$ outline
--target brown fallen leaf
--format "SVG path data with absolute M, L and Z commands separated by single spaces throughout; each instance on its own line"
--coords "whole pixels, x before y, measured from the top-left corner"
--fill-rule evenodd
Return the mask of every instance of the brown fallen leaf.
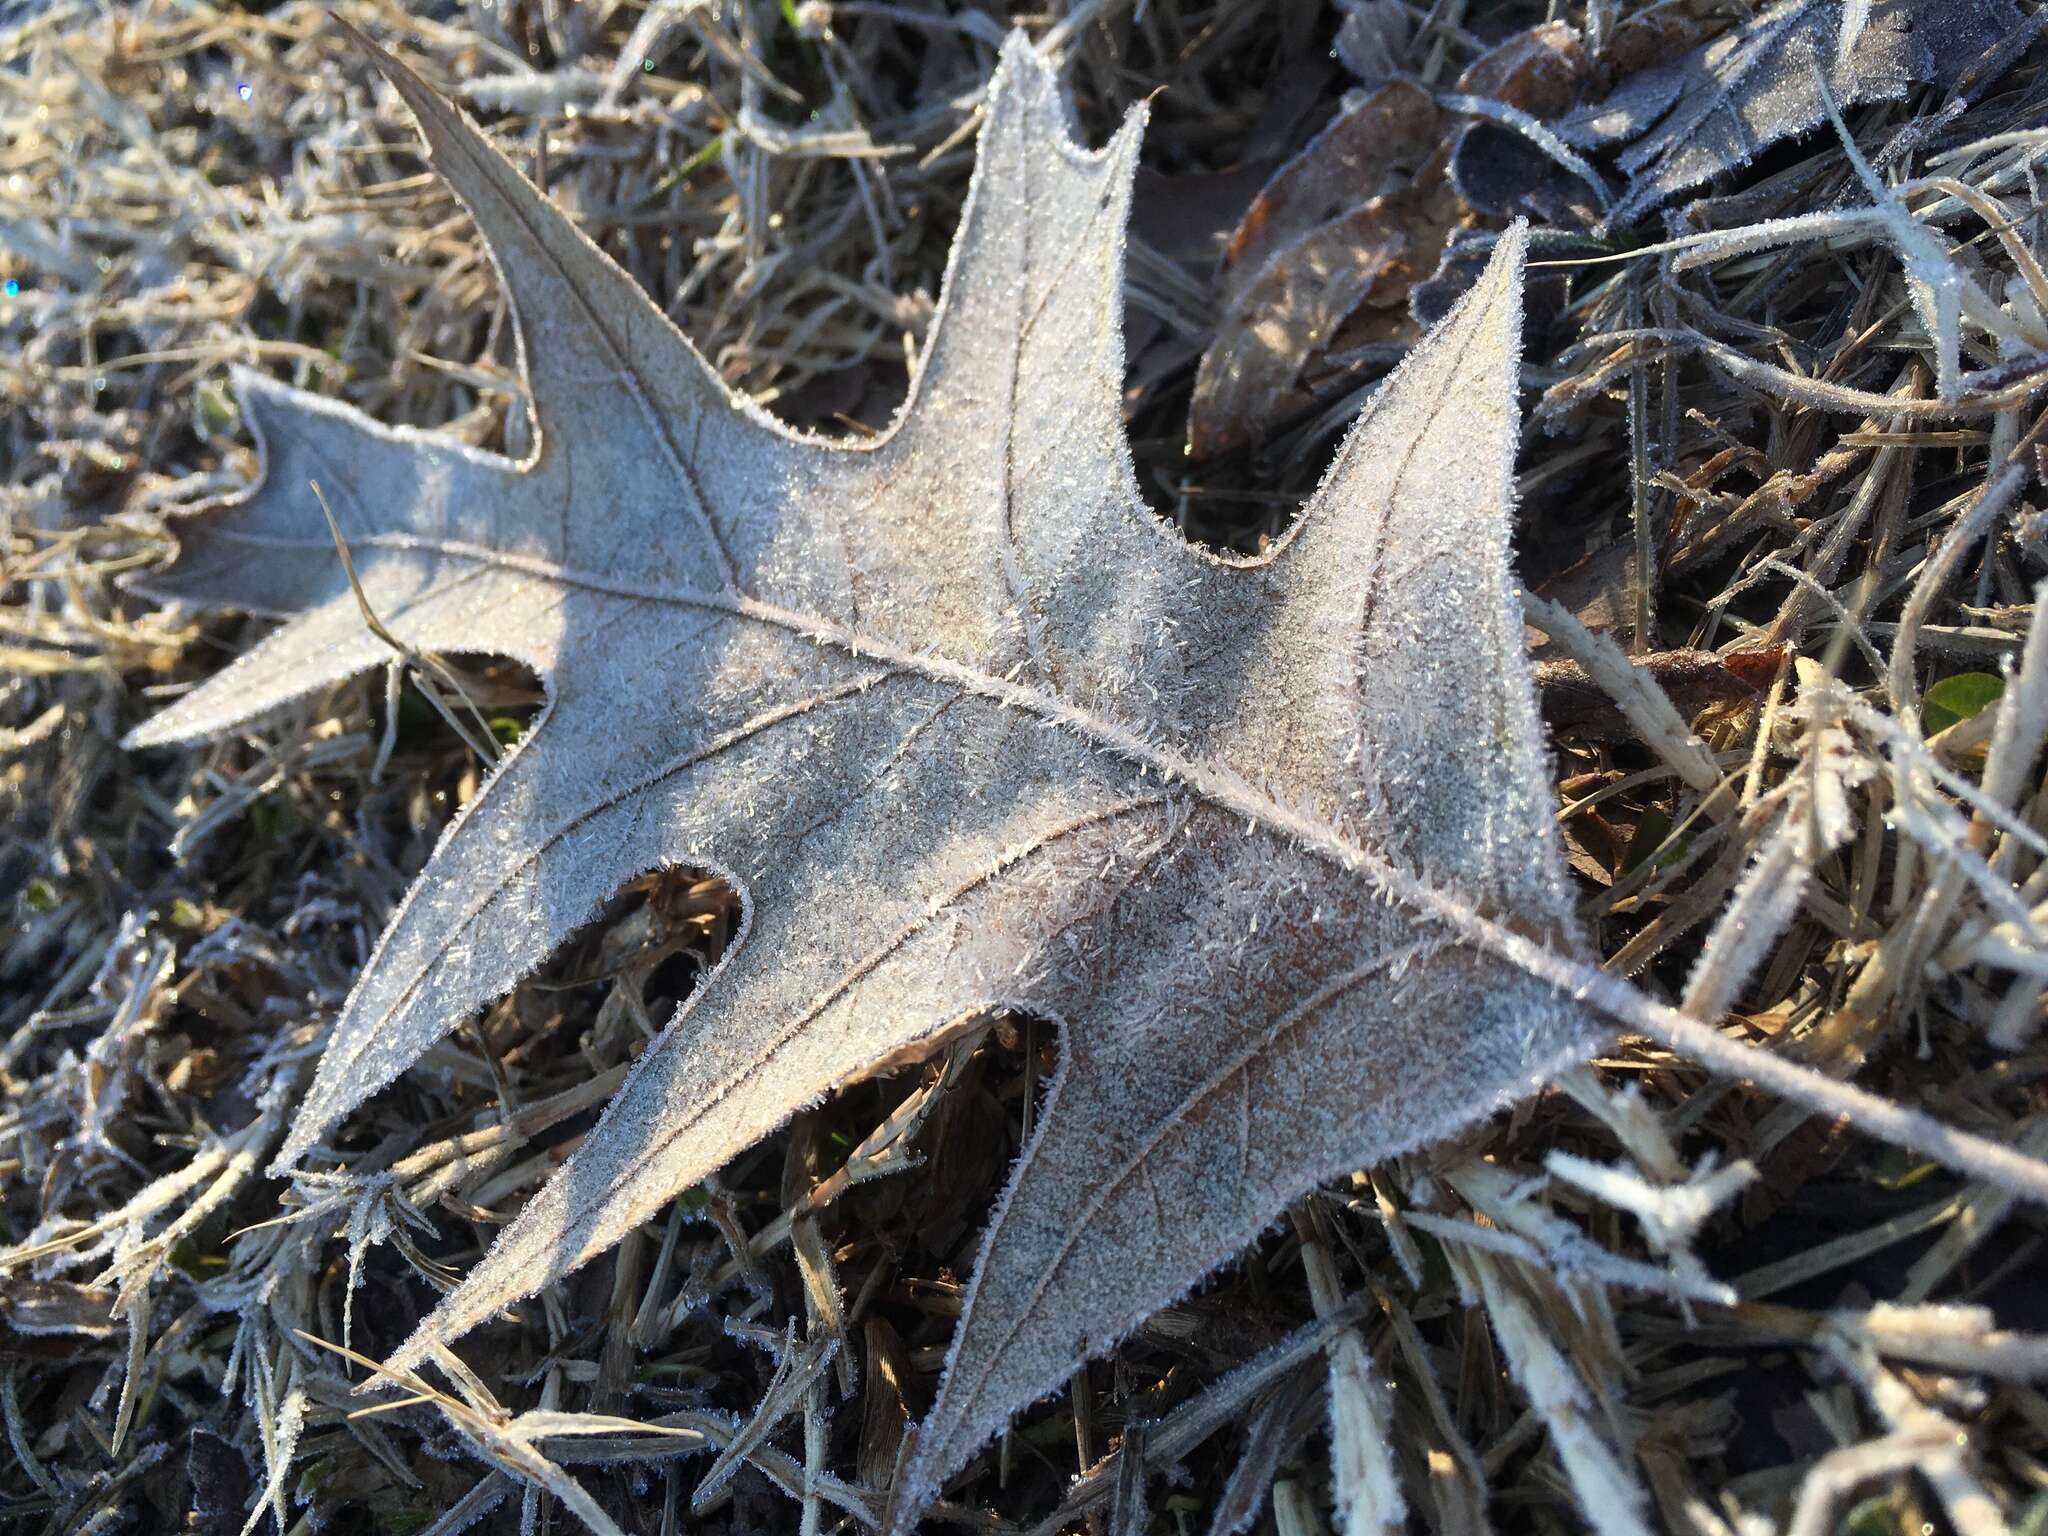
M 1436 147 L 1440 116 L 1428 92 L 1411 82 L 1400 81 L 1381 88 L 1336 119 L 1275 173 L 1243 218 L 1224 252 L 1225 293 L 1232 293 L 1252 281 L 1274 255 L 1307 232 L 1373 198 L 1398 190 Z
M 1649 674 L 1686 719 L 1715 704 L 1749 699 L 1767 687 L 1785 658 L 1782 646 L 1769 649 L 1722 654 L 1692 649 L 1667 650 L 1631 658 L 1633 665 Z M 1534 670 L 1541 714 L 1552 727 L 1599 739 L 1628 739 L 1634 732 L 1621 711 L 1578 662 L 1567 659 L 1537 661 Z
M 1306 360 L 1329 343 L 1337 327 L 1356 309 L 1390 265 L 1406 252 L 1408 241 L 1401 229 L 1397 205 L 1377 197 L 1349 213 L 1321 224 L 1276 254 L 1236 295 L 1199 365 L 1189 416 L 1188 456 L 1198 462 L 1254 444 L 1281 413 Z
M 1628 635 L 1634 611 L 1635 562 L 1633 540 L 1625 537 L 1607 542 L 1533 588 L 1537 595 L 1562 606 L 1590 630 L 1612 633 L 1619 639 Z M 1532 630 L 1532 658 L 1539 663 L 1563 656 L 1566 652 L 1542 630 Z
M 2020 13 L 2010 0 L 1784 0 L 1671 64 L 1630 74 L 1605 100 L 1581 108 L 1552 125 L 1559 138 L 1582 149 L 1622 146 L 1618 164 L 1633 179 L 1607 218 L 1614 228 L 1631 223 L 1692 187 L 1747 164 L 1768 146 L 1814 127 L 1825 118 L 1817 69 L 1842 105 L 1900 97 L 1915 82 L 1951 85 L 1987 49 L 2020 26 Z
M 1412 192 L 1414 172 L 1438 152 L 1439 114 L 1429 94 L 1411 82 L 1398 81 L 1382 87 L 1335 121 L 1274 175 L 1241 222 L 1226 249 L 1219 283 L 1225 304 L 1215 338 L 1202 357 L 1189 413 L 1187 452 L 1197 462 L 1252 445 L 1281 414 L 1306 360 L 1331 342 L 1338 328 L 1398 261 L 1426 271 L 1434 265 L 1441 232 L 1432 233 Z
M 1710 0 L 1660 0 L 1617 20 L 1595 51 L 1594 64 L 1603 86 L 1610 89 L 1614 83 L 1644 70 L 1660 67 L 1679 58 L 1700 41 L 1719 8 Z
M 1525 135 L 1504 123 L 1481 118 L 1459 127 L 1447 168 L 1451 183 L 1475 213 L 1490 216 L 1528 215 L 1548 224 L 1591 224 L 1597 216 L 1597 204 L 1589 185 Z M 1461 96 L 1499 103 L 1536 120 L 1558 116 L 1576 105 L 1593 65 L 1576 26 L 1554 20 L 1516 33 L 1475 60 L 1460 76 L 1454 89 Z
M 1539 119 L 1553 117 L 1576 105 L 1590 64 L 1577 27 L 1563 21 L 1551 21 L 1526 29 L 1496 45 L 1467 66 L 1456 82 L 1457 93 L 1495 99 Z

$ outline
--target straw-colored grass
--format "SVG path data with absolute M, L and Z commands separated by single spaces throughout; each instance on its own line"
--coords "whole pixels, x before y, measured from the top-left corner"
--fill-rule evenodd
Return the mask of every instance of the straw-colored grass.
M 284 1185 L 260 1175 L 367 948 L 494 747 L 394 681 L 361 679 L 202 750 L 124 755 L 122 731 L 249 643 L 257 623 L 141 604 L 115 579 L 162 556 L 166 518 L 253 473 L 224 373 L 242 361 L 377 414 L 517 451 L 526 431 L 504 302 L 468 219 L 424 166 L 396 101 L 311 0 L 255 12 L 177 0 L 119 8 L 66 0 L 0 17 L 0 997 L 0 1522 L 21 1531 L 374 1530 L 864 1530 L 886 1516 L 904 1430 L 930 1398 L 975 1240 L 1050 1063 L 1049 1030 L 1004 1017 L 923 1067 L 837 1097 L 447 1363 L 449 1392 L 410 1378 L 375 1408 L 351 1391 L 555 1166 L 732 926 L 716 882 L 657 876 L 355 1118 L 345 1170 Z M 2048 659 L 2030 629 L 2042 565 L 2041 65 L 2031 55 L 1945 120 L 1938 92 L 1843 111 L 1840 127 L 1872 157 L 1910 122 L 1932 125 L 1882 170 L 1888 203 L 1779 245 L 1728 234 L 1648 253 L 1654 225 L 1552 251 L 1529 344 L 1522 557 L 1557 696 L 1589 697 L 1556 736 L 1560 816 L 1594 938 L 1612 967 L 1755 1049 L 1788 1056 L 2034 1156 L 2048 1155 L 2041 1006 Z M 1334 1463 L 1388 1468 L 1417 1530 L 1954 1533 L 2048 1529 L 2041 1211 L 1646 1045 L 1627 1042 L 1482 1134 L 1332 1184 L 1189 1301 L 1158 1316 L 983 1454 L 932 1518 L 984 1530 L 1331 1530 Z M 971 165 L 977 105 L 1006 22 L 934 3 L 361 3 L 348 15 L 461 98 L 700 344 L 731 383 L 802 425 L 862 433 L 888 420 L 926 327 Z M 1060 59 L 1088 134 L 1153 100 L 1131 252 L 1131 419 L 1146 494 L 1192 536 L 1247 546 L 1285 523 L 1357 403 L 1413 333 L 1398 308 L 1313 358 L 1265 452 L 1198 466 L 1179 452 L 1198 359 L 1224 319 L 1213 253 L 1268 171 L 1311 139 L 1353 82 L 1328 56 L 1337 13 L 1190 0 L 1086 0 L 1015 18 Z M 1679 226 L 1702 236 L 1820 207 L 1874 207 L 1837 130 L 1764 158 Z M 1480 48 L 1543 10 L 1374 0 L 1408 19 L 1394 66 L 1445 92 Z M 1749 655 L 1755 683 L 1673 713 L 1680 664 L 1627 659 L 1674 648 Z M 468 665 L 454 682 L 508 740 L 537 700 L 515 668 Z M 1928 333 L 1907 278 L 1962 271 L 1992 306 Z

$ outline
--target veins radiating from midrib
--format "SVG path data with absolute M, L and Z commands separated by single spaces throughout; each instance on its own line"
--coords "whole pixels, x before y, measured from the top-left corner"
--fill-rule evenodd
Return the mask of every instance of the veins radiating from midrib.
M 572 297 L 592 336 L 599 337 L 617 364 L 619 374 L 630 382 L 632 393 L 678 479 L 691 498 L 690 514 L 702 530 L 728 586 L 736 584 L 735 568 L 689 458 L 683 452 L 662 412 L 655 408 L 647 383 L 630 363 L 630 353 L 608 327 L 598 309 L 554 259 L 545 239 L 516 198 L 502 199 L 503 210 L 523 226 L 534 249 L 554 268 L 564 290 Z M 475 161 L 474 148 L 460 133 L 445 138 L 452 151 L 472 160 L 468 178 L 474 184 L 488 184 L 491 168 Z M 542 412 L 537 398 L 533 407 L 537 428 L 544 444 L 548 425 L 538 420 Z M 565 555 L 570 548 L 565 537 L 563 548 Z
M 823 617 L 736 594 L 629 581 L 570 569 L 555 562 L 456 541 L 387 532 L 354 542 L 355 547 L 440 555 L 452 560 L 473 561 L 601 595 L 687 606 L 769 625 L 862 659 L 953 686 L 1003 706 L 1019 709 L 1080 735 L 1171 782 L 1182 782 L 1202 798 L 1375 885 L 1382 895 L 1407 905 L 1419 915 L 1443 921 L 1481 948 L 1527 966 L 1538 947 L 1416 875 L 1400 869 L 1379 852 L 1303 808 L 1290 807 L 1232 769 L 1206 764 L 1146 735 L 1139 728 L 1090 711 L 1055 694 L 925 650 L 914 649 Z
M 1062 1244 L 1046 1264 L 1023 1304 L 1017 1308 L 996 1346 L 983 1354 L 983 1368 L 965 1390 L 972 1401 L 1017 1334 L 1034 1320 L 1037 1306 L 1072 1256 L 1074 1250 L 1100 1210 L 1123 1185 L 1145 1168 L 1160 1145 L 1189 1119 L 1199 1105 L 1231 1083 L 1245 1078 L 1283 1036 L 1316 1020 L 1327 1007 L 1368 980 L 1430 951 L 1427 941 L 1420 941 L 1376 955 L 1329 981 L 1281 1015 L 1186 1096 L 1111 1173 L 1091 1186 L 1088 1196 Z M 1016 1177 L 1033 1161 L 1040 1143 L 1035 1142 L 1020 1155 Z M 1249 1150 L 1240 1145 L 1240 1167 Z
M 468 904 L 458 920 L 445 929 L 447 937 L 421 958 L 397 995 L 378 1010 L 379 1025 L 405 1012 L 450 946 L 496 902 L 506 887 L 540 860 L 543 854 L 588 822 L 624 801 L 812 711 L 857 696 L 901 673 L 891 668 L 864 673 L 828 689 L 786 703 L 644 771 L 625 784 L 612 786 L 528 844 L 517 857 L 501 866 L 495 879 Z M 365 1036 L 347 1058 L 351 1063 L 369 1044 L 373 1036 Z M 546 744 L 538 738 L 528 751 L 545 752 Z
M 615 1183 L 625 1186 L 662 1156 L 667 1147 L 704 1119 L 731 1092 L 789 1045 L 800 1033 L 976 890 L 994 883 L 1031 860 L 1083 832 L 1166 806 L 1167 796 L 1156 794 L 1126 798 L 1075 816 L 1041 832 L 1029 842 L 1000 856 L 932 901 L 927 908 L 849 966 L 806 1007 L 788 1019 L 780 1030 L 697 1106 L 691 1118 L 673 1127 L 663 1139 L 651 1143 L 622 1167 Z

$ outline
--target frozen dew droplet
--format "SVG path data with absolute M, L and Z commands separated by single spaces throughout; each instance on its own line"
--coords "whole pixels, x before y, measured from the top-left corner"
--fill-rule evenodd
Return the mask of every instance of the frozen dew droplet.
M 253 88 L 247 81 L 238 81 L 235 88 L 237 96 L 244 102 L 250 101 L 253 95 Z

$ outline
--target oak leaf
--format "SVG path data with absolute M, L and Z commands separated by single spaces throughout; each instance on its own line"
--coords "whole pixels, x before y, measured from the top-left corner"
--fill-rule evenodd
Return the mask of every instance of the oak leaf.
M 1583 149 L 1626 144 L 1618 163 L 1632 177 L 1626 192 L 1606 218 L 1611 227 L 1623 227 L 1692 187 L 1747 164 L 1766 148 L 1823 123 L 1822 78 L 1843 105 L 1899 98 L 1916 82 L 1952 85 L 1977 56 L 2020 27 L 2021 15 L 2010 0 L 1781 0 L 1675 62 L 1632 74 L 1603 102 L 1581 108 L 1550 125 L 1560 138 Z
M 404 647 L 514 656 L 546 679 L 545 710 L 447 831 L 349 997 L 276 1170 L 295 1168 L 352 1110 L 540 962 L 629 878 L 672 864 L 718 872 L 742 894 L 744 930 L 634 1070 L 584 1144 L 390 1362 L 401 1369 L 591 1258 L 820 1095 L 924 1053 L 975 1016 L 1010 1007 L 1058 1022 L 1062 1064 L 985 1235 L 940 1393 L 922 1429 L 900 1512 L 906 1519 L 1008 1417 L 1226 1260 L 1318 1179 L 1444 1137 L 1585 1056 L 1604 1027 L 1532 970 L 1544 954 L 1581 976 L 1508 556 L 1523 238 L 1511 231 L 1474 289 L 1382 388 L 1290 533 L 1260 559 L 1222 559 L 1185 544 L 1140 499 L 1120 423 L 1122 239 L 1143 111 L 1097 153 L 1072 142 L 1054 76 L 1017 38 L 1004 49 L 938 317 L 901 417 L 883 438 L 854 447 L 795 435 L 728 391 L 660 311 L 447 102 L 389 57 L 378 61 L 417 117 L 433 163 L 475 216 L 513 303 L 539 446 L 516 463 L 240 373 L 235 383 L 263 456 L 257 485 L 183 524 L 177 560 L 145 585 L 166 599 L 290 617 L 278 632 L 132 734 L 136 746 L 212 735 L 389 658 L 389 642 L 366 626 L 309 480 L 323 486 L 373 612 Z

